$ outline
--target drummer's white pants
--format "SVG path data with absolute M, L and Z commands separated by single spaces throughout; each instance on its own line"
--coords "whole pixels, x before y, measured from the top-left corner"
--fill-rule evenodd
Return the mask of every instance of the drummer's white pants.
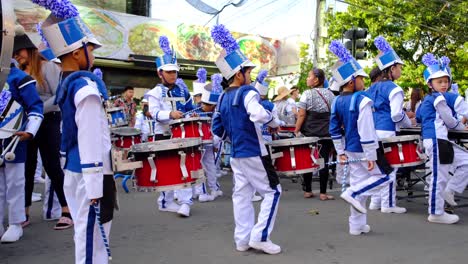
M 108 258 L 106 249 L 98 226 L 94 209 L 90 204 L 91 200 L 87 198 L 85 186 L 85 182 L 81 173 L 72 172 L 68 170 L 64 170 L 65 175 L 64 184 L 64 191 L 69 209 L 74 222 L 75 261 L 75 264 L 80 264 L 95 263 L 104 264 L 108 263 Z M 108 241 L 112 221 L 103 224 Z
M 393 172 L 388 175 L 389 177 L 389 181 L 382 187 L 380 192 L 375 194 L 376 195 L 372 195 L 371 202 L 373 204 L 380 204 L 381 208 L 390 208 L 396 206 L 396 174 L 397 170 L 395 169 Z M 382 174 L 381 177 L 385 177 L 387 175 Z
M 454 147 L 454 161 L 451 168 L 454 172 L 454 176 L 450 178 L 446 187 L 447 191 L 451 191 L 456 192 L 462 194 L 468 184 L 468 150 L 463 150 L 455 146 Z
M 175 193 L 180 204 L 184 204 L 191 205 L 193 204 L 193 193 L 192 186 L 188 188 L 181 189 L 174 191 L 164 191 L 160 193 L 158 200 L 158 204 L 160 208 L 166 208 L 167 205 L 173 202 L 174 202 L 174 193 Z
M 8 212 L 8 224 L 19 224 L 26 220 L 24 208 L 25 198 L 25 170 L 24 163 L 5 163 L 4 166 L 0 167 L 0 224 L 3 224 L 4 215 Z
M 205 173 L 207 185 L 211 191 L 215 191 L 219 190 L 220 186 L 217 180 L 216 172 L 217 170 L 215 162 L 215 157 L 213 145 L 205 145 L 204 147 L 205 149 L 201 162 Z M 204 182 L 198 186 L 197 187 L 197 192 L 200 194 L 206 194 L 208 193 L 205 182 Z
M 367 171 L 367 162 L 361 162 L 357 163 L 349 163 L 349 175 L 350 187 L 345 191 L 360 202 L 364 207 L 368 196 L 378 193 L 381 189 L 385 187 L 390 177 L 381 173 L 379 167 L 375 164 L 373 171 Z M 358 230 L 367 224 L 367 215 L 356 211 L 351 205 L 351 213 L 349 219 L 349 226 L 350 230 Z M 361 159 L 365 158 L 364 153 L 348 152 L 347 150 L 346 155 L 349 159 Z
M 235 225 L 234 238 L 236 245 L 247 245 L 249 241 L 268 241 L 274 226 L 280 198 L 281 194 L 281 186 L 278 184 L 273 190 L 270 186 L 266 171 L 262 162 L 261 157 L 252 157 L 248 158 L 231 158 L 230 160 L 235 184 L 234 191 L 232 196 Z M 255 212 L 252 200 L 252 192 L 256 189 L 258 193 L 264 197 L 260 207 L 260 211 L 258 215 L 257 223 L 255 223 Z

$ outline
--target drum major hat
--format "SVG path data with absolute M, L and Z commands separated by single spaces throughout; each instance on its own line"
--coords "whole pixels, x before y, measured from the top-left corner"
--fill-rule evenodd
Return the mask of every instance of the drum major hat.
M 385 39 L 381 36 L 378 36 L 374 41 L 375 46 L 376 46 L 379 51 L 379 53 L 375 59 L 376 62 L 380 70 L 383 70 L 387 68 L 396 64 L 404 64 L 402 60 L 400 58 Z
M 426 82 L 427 83 L 428 83 L 433 79 L 442 77 L 447 76 L 450 81 L 452 77 L 451 75 L 451 71 L 449 67 L 450 60 L 447 56 L 443 56 L 439 59 L 438 59 L 431 53 L 427 53 L 423 56 L 422 60 L 423 64 L 427 67 L 424 71 L 423 75 Z
M 203 94 L 202 93 L 205 88 L 207 76 L 207 72 L 205 68 L 200 68 L 197 70 L 197 74 L 196 74 L 198 79 L 197 80 L 193 82 L 193 94 L 194 96 Z
M 180 69 L 179 65 L 177 63 L 177 58 L 176 54 L 174 50 L 170 45 L 170 43 L 167 37 L 165 36 L 160 36 L 159 39 L 159 44 L 164 54 L 160 56 L 156 57 L 155 63 L 158 71 L 162 70 L 165 71 L 177 71 L 177 73 Z
M 358 76 L 368 77 L 361 66 L 356 60 L 343 45 L 341 42 L 335 40 L 330 43 L 329 50 L 336 55 L 339 59 L 332 70 L 333 77 L 336 81 L 338 86 L 340 87 Z
M 229 31 L 224 25 L 221 24 L 214 26 L 211 32 L 211 35 L 215 43 L 219 44 L 223 49 L 221 53 L 215 62 L 223 77 L 228 80 L 243 68 L 249 67 L 253 68 L 257 66 L 254 64 L 241 52 L 238 44 Z
M 220 74 L 213 74 L 211 77 L 211 83 L 207 85 L 203 88 L 201 102 L 212 105 L 217 104 L 219 98 L 223 91 L 223 88 L 221 84 L 223 76 Z

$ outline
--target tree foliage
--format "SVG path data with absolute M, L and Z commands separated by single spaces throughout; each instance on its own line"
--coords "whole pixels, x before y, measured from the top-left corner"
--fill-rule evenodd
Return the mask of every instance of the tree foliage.
M 344 31 L 353 27 L 367 28 L 371 38 L 368 42 L 367 48 L 373 58 L 378 54 L 372 40 L 379 35 L 384 36 L 399 56 L 404 60 L 405 64 L 402 77 L 398 81 L 402 87 L 421 87 L 425 86 L 422 75 L 424 68 L 421 59 L 425 53 L 431 52 L 439 56 L 448 56 L 451 60 L 451 64 L 454 80 L 459 83 L 461 90 L 467 89 L 468 65 L 468 34 L 467 19 L 468 1 L 418 0 L 348 0 L 343 2 L 349 3 L 348 12 L 326 13 L 326 22 L 328 26 L 329 41 L 336 39 L 341 39 Z

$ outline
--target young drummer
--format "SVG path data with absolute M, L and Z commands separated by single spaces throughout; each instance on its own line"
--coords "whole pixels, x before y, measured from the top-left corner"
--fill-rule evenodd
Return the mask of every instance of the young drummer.
M 52 13 L 42 25 L 42 32 L 50 45 L 52 51 L 62 62 L 61 80 L 56 99 L 62 111 L 62 150 L 65 154 L 66 159 L 64 169 L 65 174 L 64 191 L 74 223 L 75 263 L 108 263 L 108 257 L 106 253 L 108 248 L 107 240 L 104 240 L 104 235 L 108 240 L 116 201 L 116 192 L 111 165 L 110 152 L 111 146 L 109 126 L 103 103 L 107 98 L 107 90 L 101 79 L 89 71 L 94 61 L 93 50 L 102 46 L 91 33 L 79 16 L 77 9 L 68 0 L 48 6 L 43 2 L 38 3 L 50 9 Z M 100 226 L 105 230 L 101 232 Z
M 205 68 L 199 68 L 196 74 L 197 78 L 198 79 L 193 82 L 193 101 L 194 107 L 200 107 L 201 105 L 201 99 L 204 88 L 206 84 L 207 76 L 207 72 Z
M 183 118 L 185 112 L 189 111 L 194 109 L 189 91 L 186 87 L 182 87 L 176 83 L 179 69 L 175 52 L 171 49 L 169 41 L 166 36 L 161 36 L 159 40 L 160 46 L 164 53 L 162 56 L 156 58 L 156 63 L 158 75 L 162 82 L 146 94 L 148 100 L 149 110 L 152 116 L 156 120 L 155 129 L 155 140 L 170 139 L 169 123 L 171 120 Z M 177 198 L 182 205 L 180 207 L 174 200 L 174 191 L 166 191 L 161 193 L 158 199 L 159 211 L 174 212 L 186 217 L 190 216 L 190 207 L 192 204 L 192 188 L 177 190 Z
M 234 239 L 236 244 L 236 251 L 246 251 L 251 247 L 269 254 L 277 254 L 281 252 L 281 248 L 272 242 L 269 238 L 274 226 L 281 190 L 278 177 L 273 167 L 264 143 L 258 123 L 266 124 L 274 128 L 278 127 L 278 121 L 259 104 L 260 96 L 254 87 L 250 85 L 250 74 L 255 65 L 250 62 L 240 50 L 238 44 L 224 25 L 216 25 L 212 30 L 211 34 L 215 42 L 219 44 L 224 49 L 215 63 L 221 72 L 228 87 L 221 96 L 214 116 L 212 125 L 213 133 L 224 140 L 228 140 L 232 143 L 231 156 L 231 165 L 235 184 L 232 198 L 233 202 L 235 225 Z M 254 189 L 264 197 L 258 217 L 257 223 L 255 223 L 255 211 L 251 200 Z
M 208 184 L 203 183 L 197 187 L 198 191 L 200 194 L 198 198 L 200 202 L 207 202 L 212 201 L 223 194 L 217 179 L 215 159 L 215 151 L 214 146 L 219 146 L 219 137 L 215 136 L 213 138 L 213 143 L 209 144 L 204 144 L 204 153 L 202 159 L 202 164 L 204 169 Z M 219 97 L 223 90 L 221 83 L 223 78 L 221 74 L 214 74 L 211 78 L 212 82 L 203 88 L 201 98 L 201 109 L 196 112 L 200 116 L 212 117 L 212 113 L 214 112 Z M 207 184 L 210 189 L 211 193 L 207 192 Z
M 437 60 L 432 53 L 428 53 L 423 56 L 423 63 L 428 67 L 424 72 L 424 78 L 430 89 L 430 94 L 425 97 L 418 111 L 418 119 L 420 119 L 422 126 L 422 136 L 426 154 L 429 158 L 429 167 L 432 172 L 432 176 L 429 182 L 429 196 L 428 221 L 433 223 L 452 224 L 459 221 L 459 217 L 454 214 L 449 214 L 444 211 L 444 196 L 451 204 L 455 204 L 453 197 L 453 191 L 464 190 L 458 188 L 466 186 L 454 186 L 455 182 L 461 183 L 461 179 L 466 178 L 467 166 L 467 153 L 454 146 L 448 139 L 448 129 L 465 130 L 465 126 L 454 117 L 454 111 L 456 107 L 459 111 L 460 102 L 457 103 L 457 96 L 453 97 L 446 93 L 450 85 L 451 77 L 447 59 Z M 447 183 L 452 163 L 457 166 L 452 182 L 448 187 Z M 466 108 L 464 112 L 466 115 Z
M 339 86 L 342 93 L 333 101 L 330 124 L 330 133 L 340 161 L 345 162 L 349 159 L 355 160 L 364 159 L 368 161 L 349 163 L 350 179 L 349 178 L 350 186 L 346 191 L 341 194 L 341 198 L 351 204 L 349 222 L 349 232 L 352 236 L 370 232 L 370 227 L 367 223 L 366 206 L 367 197 L 378 191 L 389 180 L 389 176 L 382 177 L 381 168 L 376 165 L 378 144 L 372 113 L 372 101 L 367 97 L 365 93 L 361 92 L 364 88 L 364 82 L 363 78 L 368 76 L 363 70 L 356 60 L 350 55 L 348 50 L 339 41 L 333 41 L 330 46 L 330 50 L 341 59 L 333 71 L 333 76 Z M 344 147 L 342 141 L 342 135 L 344 129 L 345 141 Z
M 382 76 L 380 80 L 371 85 L 367 92 L 374 103 L 374 120 L 376 132 L 379 139 L 387 138 L 396 136 L 396 132 L 401 127 L 412 127 L 412 122 L 403 109 L 404 93 L 401 87 L 394 83 L 401 75 L 403 62 L 382 36 L 380 36 L 375 39 L 374 43 L 380 52 L 375 59 L 379 68 L 382 72 Z M 369 209 L 374 210 L 379 209 L 384 213 L 405 213 L 406 209 L 402 207 L 396 206 L 396 169 L 390 173 L 390 181 L 387 183 L 389 188 L 382 188 L 381 194 L 373 195 Z

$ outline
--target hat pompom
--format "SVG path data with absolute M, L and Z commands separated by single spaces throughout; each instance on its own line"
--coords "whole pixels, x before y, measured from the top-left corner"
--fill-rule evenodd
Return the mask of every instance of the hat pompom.
M 378 36 L 374 41 L 374 43 L 378 50 L 384 53 L 390 50 L 392 50 L 392 47 L 390 45 L 383 36 Z
M 227 54 L 228 54 L 238 49 L 239 49 L 239 45 L 233 37 L 230 32 L 224 25 L 220 24 L 214 26 L 211 32 L 211 35 L 215 43 L 219 44 L 223 49 L 225 49 Z
M 170 46 L 170 43 L 167 37 L 165 36 L 160 36 L 159 41 L 160 48 L 161 48 L 166 55 L 168 55 L 172 56 L 173 54 L 172 50 Z
M 221 94 L 222 92 L 222 85 L 221 85 L 223 78 L 221 74 L 214 74 L 211 76 L 212 86 L 212 91 L 215 93 Z
M 447 56 L 443 56 L 440 58 L 440 62 L 443 67 L 447 67 L 449 65 L 450 61 L 450 60 Z
M 25 31 L 24 27 L 20 25 L 16 25 L 15 28 L 15 36 L 20 36 L 25 35 Z
M 352 56 L 349 51 L 349 50 L 346 49 L 340 41 L 335 40 L 331 42 L 331 43 L 329 46 L 329 50 L 337 56 L 343 63 L 346 63 L 354 58 Z
M 425 53 L 427 54 L 423 55 L 422 60 L 423 64 L 428 67 L 433 65 L 437 65 L 438 63 L 438 61 L 432 53 Z
M 261 70 L 258 75 L 256 79 L 258 82 L 263 84 L 264 81 L 268 74 L 268 71 L 266 70 Z
M 76 7 L 68 0 L 32 0 L 32 2 L 50 10 L 54 16 L 55 16 L 62 19 L 67 19 L 78 16 L 80 14 L 79 13 Z
M 205 68 L 200 68 L 198 69 L 196 74 L 198 79 L 197 82 L 200 83 L 206 83 L 207 77 L 207 72 Z
M 103 79 L 103 73 L 101 69 L 99 68 L 97 68 L 93 70 L 93 74 L 94 74 L 101 79 Z
M 185 91 L 188 91 L 188 87 L 187 86 L 183 80 L 184 79 L 178 78 L 177 77 L 175 84 Z

